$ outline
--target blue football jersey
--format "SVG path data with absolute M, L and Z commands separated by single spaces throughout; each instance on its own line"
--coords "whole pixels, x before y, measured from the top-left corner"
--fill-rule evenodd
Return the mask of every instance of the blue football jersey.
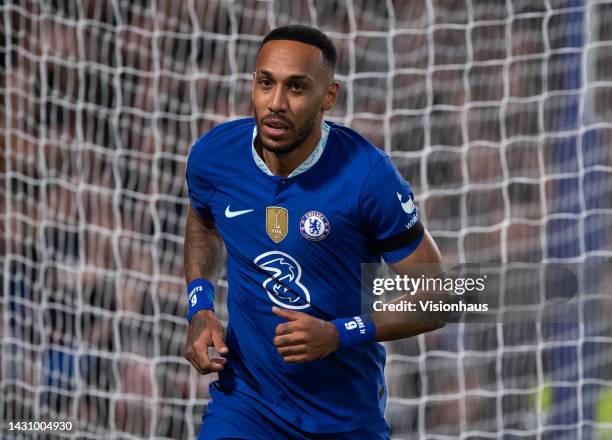
M 423 231 L 410 185 L 399 175 L 388 156 L 351 129 L 331 122 L 325 122 L 322 140 L 304 164 L 288 177 L 271 175 L 253 148 L 255 120 L 248 118 L 222 124 L 208 132 L 193 145 L 187 164 L 187 182 L 191 205 L 200 217 L 214 220 L 227 248 L 228 311 L 229 319 L 226 334 L 227 362 L 219 377 L 219 387 L 241 392 L 303 430 L 310 433 L 343 432 L 377 424 L 384 426 L 384 375 L 385 351 L 382 343 L 370 342 L 340 349 L 322 359 L 300 364 L 286 364 L 272 343 L 276 326 L 285 320 L 271 313 L 272 305 L 310 314 L 324 320 L 351 317 L 362 313 L 361 263 L 378 263 L 381 257 L 391 264 L 411 255 L 422 239 Z

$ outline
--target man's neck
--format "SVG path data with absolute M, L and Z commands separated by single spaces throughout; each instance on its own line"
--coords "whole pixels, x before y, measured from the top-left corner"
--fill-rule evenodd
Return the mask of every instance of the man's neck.
M 279 155 L 265 149 L 259 152 L 265 164 L 272 173 L 277 176 L 287 177 L 296 169 L 311 155 L 321 138 L 322 134 L 321 123 L 317 123 L 313 131 L 303 143 L 291 152 Z

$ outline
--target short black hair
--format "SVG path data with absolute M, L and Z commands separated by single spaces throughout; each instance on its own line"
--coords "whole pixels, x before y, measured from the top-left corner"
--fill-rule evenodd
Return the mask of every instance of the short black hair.
M 269 41 L 276 40 L 286 40 L 297 41 L 317 47 L 322 51 L 325 62 L 333 73 L 335 70 L 337 59 L 337 52 L 333 43 L 327 35 L 315 28 L 303 25 L 289 25 L 276 28 L 270 31 L 261 42 L 260 49 Z

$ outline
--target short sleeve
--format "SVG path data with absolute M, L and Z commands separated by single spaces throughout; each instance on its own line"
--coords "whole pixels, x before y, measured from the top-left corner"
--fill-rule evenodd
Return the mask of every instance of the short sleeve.
M 400 261 L 408 256 L 418 247 L 424 236 L 424 229 L 420 220 L 419 210 L 414 202 L 414 196 L 410 184 L 402 178 L 388 157 L 384 156 L 375 166 L 367 177 L 361 193 L 361 207 L 367 233 L 386 262 L 393 263 Z
M 199 140 L 192 148 L 187 161 L 186 174 L 187 188 L 190 201 L 192 207 L 199 217 L 210 220 L 214 220 L 209 203 L 215 188 L 212 182 L 207 178 L 207 174 L 200 154 L 202 146 L 198 144 L 203 140 Z

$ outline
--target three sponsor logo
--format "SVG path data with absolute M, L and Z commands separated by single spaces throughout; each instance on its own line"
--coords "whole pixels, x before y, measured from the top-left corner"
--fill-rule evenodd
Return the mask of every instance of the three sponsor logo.
M 254 259 L 253 263 L 270 275 L 262 284 L 263 287 L 269 297 L 275 304 L 285 308 L 296 310 L 303 309 L 310 307 L 310 293 L 306 286 L 301 283 L 302 269 L 298 261 L 288 254 L 280 251 L 269 251 L 260 255 Z

